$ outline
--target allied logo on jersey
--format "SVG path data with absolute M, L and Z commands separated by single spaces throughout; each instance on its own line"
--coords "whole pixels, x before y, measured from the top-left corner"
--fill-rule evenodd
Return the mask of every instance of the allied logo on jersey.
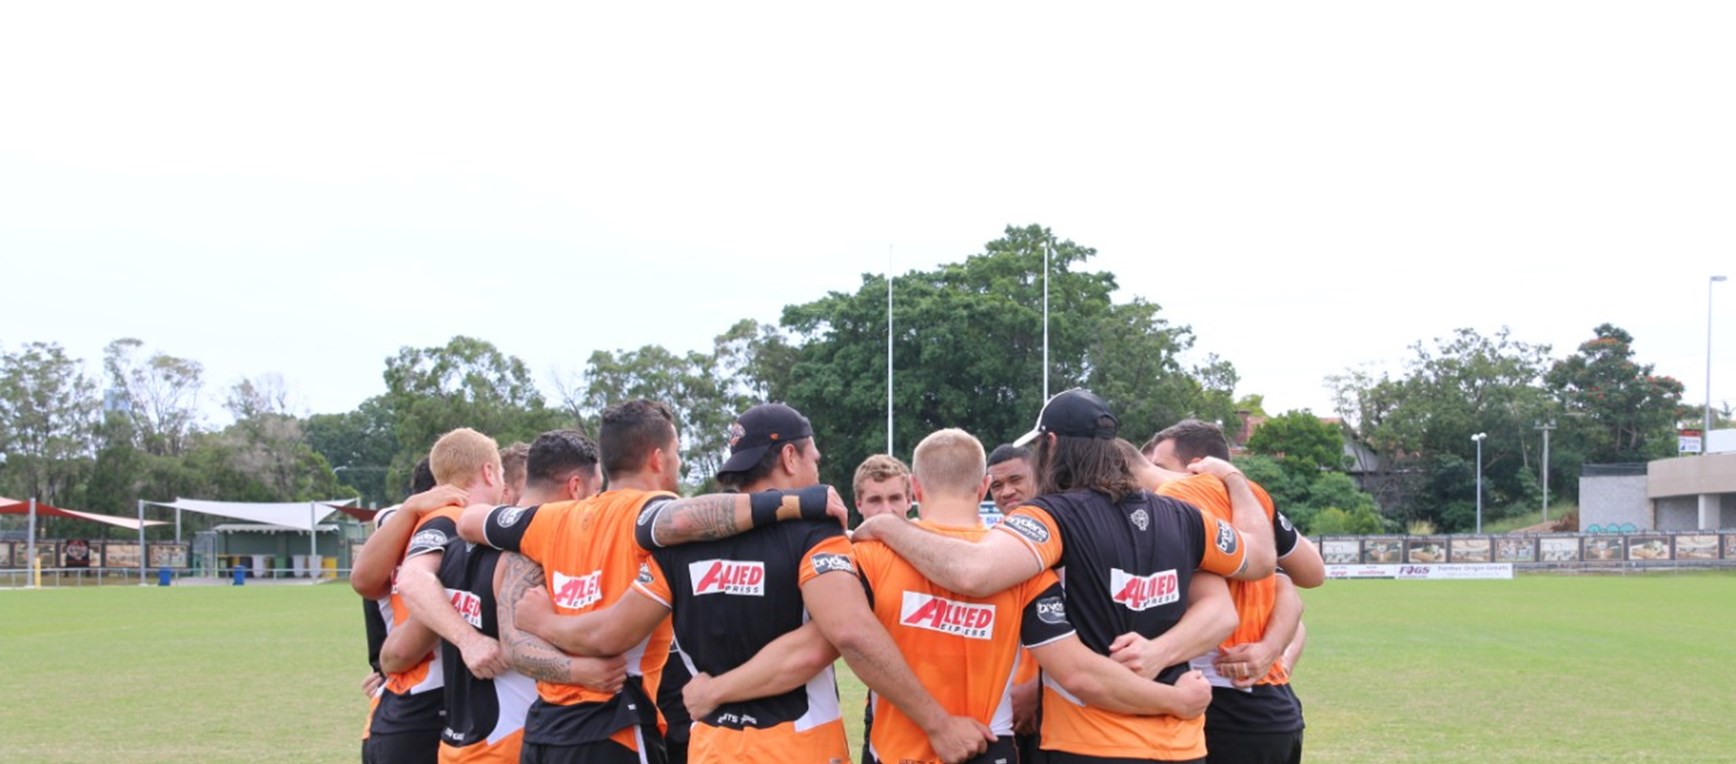
M 1047 527 L 1037 519 L 1024 515 L 1014 515 L 1003 518 L 997 525 L 1008 528 L 1023 537 L 1037 544 L 1046 544 L 1050 539 L 1050 533 Z
M 456 612 L 468 623 L 473 627 L 479 629 L 483 628 L 482 605 L 480 597 L 473 593 L 461 590 L 445 589 L 449 600 Z
M 923 593 L 904 591 L 900 619 L 901 625 L 944 633 L 971 639 L 989 640 L 994 635 L 995 609 L 990 605 L 955 601 Z
M 812 556 L 812 565 L 816 574 L 838 571 L 850 573 L 856 573 L 852 560 L 847 555 L 832 553 L 820 553 Z
M 446 533 L 438 529 L 426 529 L 416 533 L 410 541 L 409 548 L 415 549 L 442 548 L 448 543 L 449 539 Z
M 1215 544 L 1220 551 L 1227 555 L 1233 555 L 1238 550 L 1238 537 L 1232 526 L 1222 519 L 1218 519 Z
M 1288 517 L 1279 511 L 1276 515 L 1282 529 L 1287 532 L 1294 532 L 1294 527 Z
M 1179 582 L 1176 571 L 1172 569 L 1144 576 L 1134 575 L 1116 568 L 1111 568 L 1111 590 L 1113 601 L 1133 611 L 1139 611 L 1174 603 L 1180 601 Z
M 763 562 L 714 559 L 689 563 L 689 571 L 694 595 L 721 594 L 745 596 L 765 596 L 765 567 Z M 644 569 L 644 575 L 649 576 L 649 569 Z
M 648 563 L 642 563 L 639 568 L 639 572 L 636 579 L 638 583 L 644 584 L 648 585 L 654 583 L 654 577 L 651 571 Z
M 1150 520 L 1149 515 L 1145 509 L 1141 508 L 1132 513 L 1130 517 L 1131 522 L 1142 532 L 1148 531 Z
M 516 524 L 528 508 L 516 506 L 508 506 L 502 508 L 499 512 L 496 519 L 496 524 L 502 528 L 508 528 Z
M 571 609 L 581 609 L 597 602 L 602 598 L 600 583 L 601 570 L 579 576 L 568 576 L 556 570 L 553 574 L 554 589 L 551 593 L 551 598 L 556 606 Z
M 1067 624 L 1067 619 L 1063 596 L 1057 595 L 1039 599 L 1036 603 L 1037 616 L 1042 622 L 1053 625 Z

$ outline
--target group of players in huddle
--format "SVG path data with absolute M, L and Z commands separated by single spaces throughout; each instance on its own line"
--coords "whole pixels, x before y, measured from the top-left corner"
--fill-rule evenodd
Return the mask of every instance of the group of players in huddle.
M 1119 437 L 1119 423 L 1100 397 L 1072 389 L 1047 401 L 1032 432 L 989 453 L 963 429 L 937 430 L 916 446 L 909 470 L 889 455 L 873 456 L 857 470 L 853 496 L 864 520 L 850 533 L 843 498 L 819 479 L 820 452 L 808 419 L 782 403 L 754 406 L 736 419 L 717 481 L 733 492 L 682 498 L 676 419 L 664 404 L 636 399 L 604 410 L 596 443 L 573 431 L 546 432 L 530 445 L 519 479 L 493 440 L 471 429 L 454 430 L 435 443 L 415 494 L 379 523 L 355 562 L 351 585 L 368 601 L 371 705 L 362 748 L 363 762 L 850 762 L 833 664 L 840 657 L 870 690 L 862 762 L 1295 762 L 1301 757 L 1303 714 L 1287 680 L 1304 641 L 1298 587 L 1319 586 L 1325 575 L 1319 553 L 1231 463 L 1222 430 L 1191 419 L 1164 430 L 1140 448 Z M 989 493 L 1004 518 L 986 528 L 978 509 Z

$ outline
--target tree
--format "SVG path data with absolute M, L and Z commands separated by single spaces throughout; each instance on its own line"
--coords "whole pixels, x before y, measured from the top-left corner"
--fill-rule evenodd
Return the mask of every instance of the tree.
M 180 455 L 186 451 L 188 436 L 198 428 L 200 394 L 202 390 L 202 365 L 196 361 L 172 356 L 159 352 L 142 359 L 138 357 L 144 342 L 134 338 L 121 338 L 110 343 L 105 348 L 103 365 L 112 388 L 120 392 L 122 402 L 121 407 L 131 419 L 141 449 L 153 455 Z
M 345 486 L 353 486 L 363 499 L 378 506 L 388 506 L 404 498 L 409 490 L 408 472 L 401 483 L 388 483 L 388 472 L 398 453 L 398 443 L 394 420 L 383 395 L 364 400 L 355 410 L 338 414 L 314 414 L 302 422 L 302 429 L 310 447 L 338 472 L 334 472 Z
M 94 383 L 83 373 L 81 360 L 68 357 L 58 343 L 30 342 L 18 351 L 0 356 L 0 442 L 4 447 L 4 474 L 10 495 L 37 498 L 45 502 L 66 501 L 90 464 L 93 454 L 92 435 L 98 409 Z
M 548 409 L 532 381 L 527 367 L 520 359 L 502 353 L 490 342 L 458 335 L 442 347 L 401 348 L 398 354 L 387 359 L 383 375 L 387 389 L 383 399 L 391 418 L 398 445 L 386 478 L 389 485 L 407 485 L 415 462 L 429 450 L 440 435 L 459 427 L 471 427 L 504 443 L 517 440 L 530 441 L 543 431 L 573 424 L 555 410 Z
M 1355 370 L 1330 378 L 1339 414 L 1353 427 L 1352 432 L 1376 450 L 1387 473 L 1374 481 L 1392 493 L 1381 496 L 1381 507 L 1404 521 L 1426 519 L 1449 531 L 1469 526 L 1456 511 L 1450 520 L 1444 516 L 1449 505 L 1475 501 L 1474 488 L 1460 482 L 1432 479 L 1445 456 L 1463 462 L 1473 460 L 1475 447 L 1470 435 L 1485 432 L 1483 469 L 1488 505 L 1499 506 L 1530 500 L 1522 474 L 1532 470 L 1535 422 L 1553 419 L 1558 409 L 1541 382 L 1550 348 L 1516 341 L 1505 327 L 1490 338 L 1469 329 L 1458 329 L 1451 338 L 1435 340 L 1433 349 L 1417 342 L 1402 379 Z
M 590 357 L 585 374 L 580 408 L 588 422 L 594 423 L 606 406 L 632 399 L 643 398 L 664 402 L 673 408 L 682 443 L 684 473 L 697 486 L 712 478 L 726 456 L 728 426 L 753 401 L 719 361 L 726 337 L 718 337 L 712 353 L 692 352 L 679 356 L 656 344 L 631 351 L 596 351 Z
M 1672 377 L 1653 374 L 1652 364 L 1640 365 L 1633 362 L 1632 335 L 1607 322 L 1594 328 L 1594 338 L 1581 344 L 1576 354 L 1554 364 L 1547 374 L 1547 382 L 1566 412 L 1579 417 L 1572 427 L 1587 439 L 1586 458 L 1602 462 L 1633 462 L 1675 455 L 1674 423 L 1686 412 L 1681 408 L 1682 383 Z
M 1267 419 L 1254 433 L 1246 446 L 1252 452 L 1274 457 L 1287 469 L 1295 473 L 1311 475 L 1326 470 L 1339 471 L 1343 469 L 1344 451 L 1343 436 L 1338 426 L 1322 421 L 1307 409 L 1290 411 Z
M 1096 252 L 1036 226 L 1006 228 L 1003 238 L 987 243 L 983 252 L 930 271 L 912 271 L 896 277 L 893 285 L 894 451 L 907 454 L 916 441 L 938 427 L 967 427 L 991 448 L 1029 429 L 1043 403 L 1043 251 L 1050 249 L 1050 390 L 1090 385 L 1120 414 L 1124 433 L 1148 433 L 1190 414 L 1216 420 L 1233 408 L 1223 384 L 1233 385 L 1233 368 L 1213 360 L 1209 385 L 1182 368 L 1177 356 L 1191 346 L 1191 332 L 1162 321 L 1156 305 L 1139 300 L 1116 306 L 1111 299 L 1118 286 L 1110 273 L 1083 271 L 1080 266 Z M 855 466 L 869 454 L 887 451 L 887 284 L 883 275 L 865 274 L 854 293 L 833 292 L 816 301 L 785 307 L 781 323 L 795 350 L 788 368 L 787 402 L 811 416 L 822 452 L 822 477 L 847 486 Z M 784 349 L 774 341 L 760 346 L 768 355 Z

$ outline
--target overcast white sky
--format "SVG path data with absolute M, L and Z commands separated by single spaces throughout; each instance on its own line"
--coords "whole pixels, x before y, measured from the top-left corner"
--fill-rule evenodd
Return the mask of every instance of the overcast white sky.
M 857 287 L 862 272 L 922 268 L 965 258 L 1010 225 L 1036 222 L 1101 252 L 1093 263 L 1197 333 L 1196 361 L 1210 351 L 1230 360 L 1271 411 L 1331 408 L 1322 378 L 1360 363 L 1397 372 L 1410 344 L 1467 326 L 1569 351 L 1606 320 L 1632 331 L 1640 359 L 1684 380 L 1690 402 L 1704 398 L 1708 275 L 1736 271 L 1736 4 L 1552 2 L 1105 4 L 610 4 L 610 8 L 418 3 L 9 3 L 0 13 L 0 274 L 7 297 L 0 348 L 57 341 L 99 373 L 101 347 L 121 335 L 205 364 L 210 399 L 242 376 L 281 373 L 307 412 L 340 412 L 383 390 L 382 363 L 402 345 L 437 346 L 458 332 L 481 337 L 528 361 L 547 395 L 551 373 L 578 373 L 590 351 L 654 344 L 694 350 L 741 317 L 775 322 L 782 306 Z M 1714 397 L 1736 401 L 1736 281 L 1716 285 Z

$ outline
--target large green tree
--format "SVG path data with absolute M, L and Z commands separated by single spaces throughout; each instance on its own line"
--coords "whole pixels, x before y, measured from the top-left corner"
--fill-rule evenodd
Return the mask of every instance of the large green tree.
M 911 271 L 893 279 L 893 453 L 906 458 L 919 438 L 940 427 L 966 427 L 991 448 L 1029 429 L 1042 405 L 1044 251 L 1052 250 L 1049 272 L 1049 369 L 1051 393 L 1085 384 L 1103 395 L 1121 416 L 1123 431 L 1135 439 L 1190 414 L 1217 421 L 1233 414 L 1233 368 L 1212 358 L 1205 373 L 1190 373 L 1177 358 L 1193 343 L 1190 330 L 1163 321 L 1156 305 L 1137 299 L 1118 305 L 1111 300 L 1118 286 L 1112 274 L 1081 268 L 1096 251 L 1034 226 L 1010 227 L 980 253 L 930 271 Z M 887 285 L 884 276 L 868 274 L 854 293 L 833 292 L 818 300 L 785 308 L 782 325 L 793 348 L 786 399 L 814 421 L 823 454 L 823 478 L 847 486 L 855 466 L 869 454 L 887 451 Z
M 398 446 L 386 478 L 389 485 L 405 485 L 416 461 L 428 451 L 440 435 L 459 427 L 471 427 L 504 443 L 520 440 L 529 441 L 542 431 L 575 424 L 557 410 L 549 409 L 532 381 L 528 367 L 519 358 L 505 354 L 487 341 L 458 335 L 442 347 L 404 348 L 387 360 L 383 376 L 388 390 L 382 398 L 391 416 Z
M 162 352 L 145 354 L 142 340 L 122 337 L 105 346 L 103 364 L 111 390 L 117 393 L 122 403 L 118 409 L 131 419 L 133 433 L 141 449 L 153 455 L 180 455 L 186 451 L 191 436 L 199 427 L 203 381 L 203 366 L 198 361 L 172 356 Z
M 1584 437 L 1585 459 L 1595 462 L 1633 462 L 1672 456 L 1675 452 L 1675 423 L 1688 412 L 1680 405 L 1684 385 L 1672 377 L 1654 374 L 1654 365 L 1634 362 L 1633 335 L 1607 322 L 1594 328 L 1594 337 L 1581 344 L 1575 354 L 1555 363 L 1546 376 L 1548 386 L 1558 397 L 1564 410 L 1574 417 L 1562 426 Z
M 45 502 L 64 502 L 70 499 L 94 456 L 92 439 L 100 403 L 95 393 L 95 384 L 84 374 L 81 360 L 68 356 L 57 343 L 29 342 L 17 351 L 0 355 L 0 447 L 4 448 L 3 484 L 6 494 L 19 498 L 35 497 Z
M 1340 415 L 1353 425 L 1355 433 L 1378 452 L 1386 472 L 1376 489 L 1383 508 L 1402 521 L 1425 519 L 1448 531 L 1465 529 L 1470 516 L 1454 508 L 1475 505 L 1475 480 L 1447 480 L 1442 465 L 1474 462 L 1475 445 L 1470 436 L 1480 432 L 1488 435 L 1482 446 L 1486 520 L 1503 508 L 1531 501 L 1537 490 L 1536 480 L 1525 477 L 1536 466 L 1536 423 L 1554 418 L 1557 407 L 1541 383 L 1550 348 L 1518 341 L 1504 328 L 1491 337 L 1466 328 L 1430 345 L 1415 343 L 1404 376 L 1398 378 L 1355 371 L 1331 378 Z

